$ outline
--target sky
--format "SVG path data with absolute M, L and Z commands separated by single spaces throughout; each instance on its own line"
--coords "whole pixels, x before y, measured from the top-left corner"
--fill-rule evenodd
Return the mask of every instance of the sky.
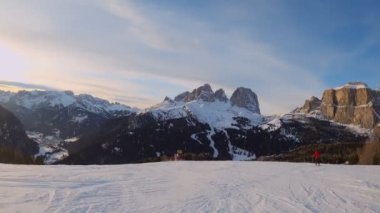
M 214 90 L 224 88 L 230 97 L 234 89 L 241 86 L 251 88 L 258 96 L 262 114 L 277 114 L 289 112 L 313 95 L 320 97 L 324 89 L 338 86 L 351 81 L 362 81 L 374 88 L 380 87 L 380 1 L 362 0 L 233 0 L 80 0 L 51 1 L 41 0 L 2 0 L 0 10 L 0 84 L 2 89 L 15 90 L 19 88 L 69 90 L 79 93 L 87 93 L 135 107 L 144 108 L 159 103 L 166 96 L 173 97 L 181 92 L 190 90 L 209 82 Z

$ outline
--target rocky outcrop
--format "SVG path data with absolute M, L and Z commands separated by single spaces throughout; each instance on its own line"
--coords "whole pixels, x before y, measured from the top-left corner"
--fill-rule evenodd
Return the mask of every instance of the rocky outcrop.
M 333 89 L 329 89 L 324 91 L 321 106 L 321 110 L 323 114 L 323 115 L 329 119 L 334 119 L 336 111 L 336 107 L 337 105 L 335 95 L 335 90 Z
M 174 100 L 178 102 L 188 102 L 196 100 L 200 100 L 204 101 L 209 102 L 217 101 L 226 102 L 230 101 L 231 105 L 240 107 L 245 108 L 254 113 L 260 114 L 259 103 L 256 94 L 250 89 L 241 87 L 236 89 L 229 100 L 223 89 L 219 89 L 214 93 L 210 85 L 205 83 L 204 85 L 195 89 L 191 92 L 184 92 L 175 97 Z
M 164 102 L 173 103 L 174 101 L 172 99 L 167 96 L 164 98 Z
M 380 143 L 380 123 L 376 125 L 374 129 L 374 135 Z
M 303 108 L 305 111 L 306 112 L 308 113 L 315 110 L 319 110 L 320 109 L 321 101 L 321 100 L 316 97 L 312 96 L 309 100 L 306 100 L 304 105 Z
M 259 103 L 257 97 L 257 96 L 251 89 L 242 87 L 240 87 L 235 90 L 230 99 L 232 105 L 245 108 L 251 111 L 252 112 L 260 114 Z
M 378 113 L 380 103 L 377 101 L 379 98 L 379 92 L 371 89 L 364 83 L 349 83 L 343 86 L 333 89 L 329 89 L 324 91 L 321 105 L 321 110 L 323 115 L 327 118 L 341 123 L 348 124 L 352 124 L 359 125 L 365 128 L 373 128 L 378 123 L 380 118 L 377 117 L 376 113 Z
M 190 92 L 186 91 L 187 92 L 184 92 L 178 95 L 173 99 L 176 101 L 184 101 L 187 96 L 189 96 Z
M 215 99 L 223 102 L 227 102 L 228 100 L 227 96 L 226 95 L 224 90 L 222 89 L 220 89 L 216 91 L 215 94 Z
M 185 92 L 175 97 L 175 101 L 180 101 L 189 102 L 195 100 L 201 100 L 211 102 L 215 100 L 215 95 L 210 85 L 208 84 L 204 84 L 204 85 L 199 87 L 191 92 Z
M 319 111 L 321 106 L 322 101 L 318 98 L 314 96 L 313 95 L 310 99 L 306 100 L 303 106 L 298 108 L 297 109 L 292 112 L 294 113 L 311 113 L 317 111 Z
M 197 99 L 198 100 L 208 101 L 211 102 L 215 100 L 215 96 L 213 90 L 212 90 L 210 85 L 208 84 L 206 84 L 202 86 L 194 90 L 193 89 L 192 96 L 188 97 L 191 99 L 187 101 L 189 101 Z

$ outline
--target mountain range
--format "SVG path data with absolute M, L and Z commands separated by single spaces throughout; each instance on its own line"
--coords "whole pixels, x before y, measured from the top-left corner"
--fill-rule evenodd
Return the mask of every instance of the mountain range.
M 75 95 L 69 91 L 22 91 L 15 93 L 0 91 L 0 104 L 6 116 L 1 118 L 0 122 L 7 123 L 0 132 L 0 144 L 4 147 L 17 149 L 28 155 L 43 158 L 45 163 L 86 164 L 114 164 L 165 160 L 181 151 L 183 159 L 196 160 L 253 160 L 263 156 L 277 155 L 305 145 L 314 144 L 363 143 L 375 137 L 380 128 L 378 124 L 380 120 L 380 92 L 369 88 L 366 84 L 355 82 L 324 91 L 321 99 L 313 97 L 305 101 L 305 104 L 289 113 L 279 116 L 261 116 L 258 97 L 250 88 L 238 87 L 229 99 L 222 88 L 214 91 L 208 83 L 191 91 L 183 92 L 172 99 L 167 97 L 160 103 L 147 109 L 141 110 L 117 103 L 111 103 L 105 100 L 88 95 Z M 14 129 L 7 124 L 16 124 L 19 138 L 10 139 L 6 132 Z

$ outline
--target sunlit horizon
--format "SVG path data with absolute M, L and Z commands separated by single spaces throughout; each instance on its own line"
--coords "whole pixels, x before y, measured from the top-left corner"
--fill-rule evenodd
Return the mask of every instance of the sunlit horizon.
M 320 96 L 324 89 L 339 86 L 351 81 L 362 81 L 374 88 L 379 88 L 380 72 L 380 52 L 379 3 L 373 0 L 371 5 L 358 2 L 333 1 L 311 2 L 296 1 L 291 3 L 282 1 L 246 1 L 230 2 L 196 1 L 187 2 L 179 1 L 130 1 L 110 0 L 49 2 L 43 1 L 24 2 L 21 7 L 16 1 L 5 0 L 0 9 L 0 80 L 6 82 L 15 82 L 60 90 L 71 90 L 77 94 L 84 93 L 136 107 L 145 108 L 162 101 L 165 96 L 173 97 L 181 92 L 191 90 L 205 83 L 210 83 L 214 90 L 224 88 L 230 96 L 234 89 L 241 86 L 251 88 L 258 96 L 263 114 L 279 114 L 288 112 L 300 105 L 311 96 Z M 15 92 L 20 88 L 14 85 L 1 86 Z

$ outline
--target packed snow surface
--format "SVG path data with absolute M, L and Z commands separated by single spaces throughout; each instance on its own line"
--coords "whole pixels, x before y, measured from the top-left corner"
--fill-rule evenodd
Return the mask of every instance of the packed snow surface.
M 21 166 L 0 164 L 0 212 L 150 212 L 328 212 L 380 212 L 380 166 L 322 165 L 270 162 L 173 162 L 104 166 Z

